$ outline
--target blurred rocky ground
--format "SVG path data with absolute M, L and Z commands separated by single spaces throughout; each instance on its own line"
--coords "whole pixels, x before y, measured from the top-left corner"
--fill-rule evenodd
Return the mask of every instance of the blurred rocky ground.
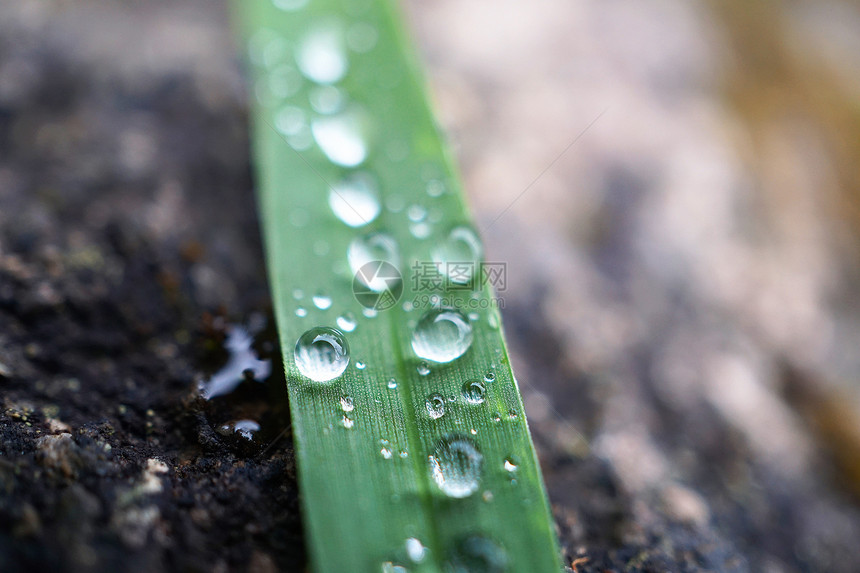
M 568 561 L 576 571 L 857 571 L 860 567 L 860 313 L 854 297 L 860 282 L 860 7 L 847 0 L 692 1 L 672 0 L 438 0 L 408 4 L 443 124 L 451 137 L 491 259 L 508 264 L 505 322 Z M 0 570 L 126 571 L 302 571 L 305 563 L 283 381 L 275 375 L 264 385 L 248 382 L 227 402 L 196 397 L 196 381 L 227 359 L 221 348 L 232 323 L 256 324 L 269 307 L 249 172 L 245 93 L 223 3 L 211 1 L 17 0 L 0 8 Z M 241 417 L 261 421 L 253 441 L 220 430 Z

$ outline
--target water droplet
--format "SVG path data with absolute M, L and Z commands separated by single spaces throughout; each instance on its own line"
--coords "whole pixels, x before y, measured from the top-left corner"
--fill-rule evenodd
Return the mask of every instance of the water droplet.
M 511 420 L 515 420 L 518 418 L 518 414 L 516 410 L 510 410 L 508 414 L 508 418 Z
M 495 330 L 499 329 L 500 323 L 499 318 L 495 312 L 490 312 L 488 316 L 488 322 L 491 328 Z
M 494 414 L 493 412 L 492 418 L 494 422 L 500 422 L 501 420 L 501 414 L 497 412 L 495 412 Z
M 376 184 L 368 174 L 357 173 L 341 181 L 333 186 L 329 193 L 329 205 L 336 216 L 343 222 L 351 227 L 358 227 L 368 224 L 377 217 L 381 209 Z
M 426 556 L 427 548 L 416 538 L 408 538 L 406 541 L 406 551 L 410 560 L 415 563 L 419 563 L 423 561 Z
M 426 376 L 430 374 L 431 370 L 429 366 L 426 362 L 422 362 L 420 363 L 419 363 L 416 369 L 417 369 L 418 374 L 422 376 Z
M 350 332 L 354 331 L 357 326 L 357 322 L 354 314 L 350 312 L 345 312 L 336 319 L 336 323 L 341 330 L 345 332 Z
M 309 102 L 312 108 L 317 112 L 324 115 L 330 115 L 338 112 L 343 109 L 345 98 L 342 91 L 335 86 L 319 86 L 313 89 L 309 94 Z
M 445 184 L 438 180 L 432 180 L 427 183 L 426 187 L 426 191 L 429 196 L 434 197 L 438 197 L 442 195 L 445 191 Z
M 440 394 L 436 393 L 427 397 L 425 404 L 426 409 L 431 418 L 436 419 L 442 417 L 445 413 L 445 399 Z
M 397 384 L 396 379 L 392 378 L 388 381 L 387 386 L 390 389 L 395 389 L 397 388 Z
M 462 356 L 469 348 L 472 342 L 472 329 L 467 319 L 459 311 L 452 309 L 434 309 L 427 312 L 416 325 L 412 337 L 412 348 L 418 357 L 441 363 L 448 363 Z
M 471 536 L 462 541 L 451 555 L 445 570 L 454 573 L 504 573 L 507 569 L 508 560 L 505 551 L 495 542 L 482 536 Z
M 249 441 L 253 441 L 256 433 L 262 428 L 257 421 L 246 419 L 236 421 L 227 423 L 221 426 L 218 430 L 219 433 L 223 435 L 237 434 L 244 439 Z
M 411 301 L 407 301 L 403 303 L 402 307 L 405 312 L 410 312 L 414 310 L 415 306 L 413 302 Z
M 507 457 L 509 458 L 505 458 L 503 466 L 506 471 L 513 473 L 518 469 L 518 465 L 512 457 Z
M 296 135 L 307 129 L 307 122 L 304 110 L 294 106 L 284 106 L 276 115 L 274 121 L 274 126 L 277 131 L 285 136 L 291 136 Z
M 347 110 L 335 115 L 318 117 L 311 121 L 311 131 L 317 144 L 330 161 L 344 167 L 354 167 L 360 164 L 365 160 L 368 150 L 365 138 L 365 122 L 361 114 L 354 110 Z
M 477 429 L 473 428 L 470 431 L 470 432 L 472 435 L 476 435 L 477 433 Z
M 273 0 L 274 6 L 282 10 L 287 11 L 295 11 L 305 7 L 309 0 Z
M 456 284 L 468 284 L 473 280 L 474 271 L 478 268 L 482 254 L 482 246 L 477 236 L 469 227 L 455 227 L 443 242 L 432 251 L 432 257 L 440 273 L 447 275 L 449 280 Z
M 408 573 L 408 569 L 400 565 L 395 564 L 389 561 L 390 562 L 383 562 L 381 568 L 382 573 Z
M 486 390 L 483 384 L 480 381 L 474 380 L 472 381 L 467 381 L 463 386 L 463 396 L 467 403 L 474 405 L 478 405 L 484 402 Z
M 327 25 L 313 30 L 303 38 L 301 45 L 296 54 L 296 58 L 300 71 L 309 79 L 320 84 L 329 84 L 339 81 L 346 73 L 348 66 L 348 60 L 344 49 L 342 35 L 337 25 Z
M 408 208 L 407 212 L 407 216 L 411 222 L 419 222 L 423 220 L 426 216 L 426 209 L 422 206 L 417 204 L 413 204 Z
M 399 453 L 399 457 L 403 459 L 407 458 L 408 456 L 408 452 L 404 450 Z
M 456 436 L 442 439 L 432 455 L 428 456 L 432 478 L 441 491 L 450 497 L 459 498 L 465 498 L 474 493 L 479 487 L 483 457 L 470 438 Z
M 321 293 L 318 293 L 311 298 L 314 304 L 318 309 L 325 310 L 331 307 L 332 301 L 331 297 Z
M 349 429 L 353 428 L 354 426 L 354 420 L 350 418 L 346 415 L 343 415 L 341 422 L 344 428 Z
M 424 239 L 428 237 L 432 234 L 432 226 L 428 223 L 423 221 L 418 223 L 409 223 L 409 230 L 413 237 L 420 239 Z
M 490 383 L 494 381 L 496 377 L 494 373 L 492 372 L 488 372 L 484 377 L 485 382 Z
M 340 403 L 341 407 L 344 412 L 350 412 L 354 410 L 354 401 L 352 397 L 348 396 L 344 396 L 340 398 Z
M 352 25 L 348 30 L 346 38 L 347 44 L 351 50 L 360 53 L 365 53 L 371 50 L 376 44 L 378 38 L 378 34 L 375 28 L 369 24 L 360 22 Z
M 476 322 L 480 317 L 479 313 L 475 312 L 468 313 L 468 317 L 471 322 Z
M 372 318 L 376 317 L 378 313 L 375 309 L 369 308 L 365 308 L 362 310 L 362 314 L 367 318 Z
M 399 269 L 399 252 L 397 244 L 393 237 L 385 233 L 373 233 L 368 235 L 357 237 L 350 244 L 347 250 L 347 258 L 351 269 L 357 280 L 374 292 L 382 292 L 395 288 L 396 277 L 382 276 L 378 274 L 369 277 L 366 272 L 360 272 L 367 264 L 379 261 L 383 261 Z M 366 308 L 364 312 L 371 310 Z
M 493 495 L 491 491 L 487 490 L 483 492 L 482 497 L 483 500 L 488 503 L 492 501 L 494 496 Z
M 380 451 L 380 453 L 384 459 L 391 459 L 393 455 L 391 449 L 387 447 L 382 447 Z
M 298 317 L 303 317 L 307 316 L 308 312 L 307 311 L 304 307 L 297 307 L 295 311 L 295 315 Z
M 346 369 L 350 360 L 348 344 L 345 337 L 339 330 L 328 327 L 316 327 L 307 331 L 298 339 L 295 349 L 295 363 L 302 374 L 313 381 L 324 382 L 332 380 L 340 376 Z
M 366 368 L 366 364 L 365 363 L 361 361 L 357 361 L 355 365 L 357 369 L 362 370 Z
M 303 290 L 299 289 L 294 289 L 293 291 L 293 295 L 294 299 L 299 300 L 303 298 L 304 294 Z

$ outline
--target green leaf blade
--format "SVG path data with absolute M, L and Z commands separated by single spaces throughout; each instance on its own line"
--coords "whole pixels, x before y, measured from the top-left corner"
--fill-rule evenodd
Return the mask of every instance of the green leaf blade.
M 456 227 L 472 225 L 452 163 L 431 114 L 421 78 L 394 4 L 380 0 L 353 2 L 313 1 L 296 10 L 283 10 L 270 3 L 256 0 L 236 3 L 250 48 L 255 99 L 252 136 L 260 209 L 278 328 L 285 359 L 304 511 L 313 563 L 317 571 L 397 571 L 398 565 L 412 571 L 559 571 L 561 567 L 552 521 L 517 385 L 510 368 L 490 285 L 472 290 L 439 290 L 446 304 L 478 315 L 471 322 L 474 339 L 466 354 L 446 364 L 431 364 L 429 375 L 417 372 L 422 361 L 411 348 L 415 324 L 430 307 L 422 302 L 429 293 L 411 280 L 412 265 L 433 260 L 431 251 Z M 285 106 L 300 110 L 307 121 L 324 116 L 307 103 L 319 86 L 304 77 L 299 88 L 284 97 L 286 78 L 295 78 L 297 51 L 306 37 L 321 26 L 336 30 L 343 40 L 350 68 L 335 86 L 362 115 L 362 134 L 369 153 L 359 166 L 346 168 L 333 163 L 313 140 L 306 148 L 278 131 Z M 374 231 L 388 233 L 399 245 L 404 294 L 396 306 L 367 318 L 353 293 L 353 276 L 345 256 L 351 240 Z M 334 327 L 345 312 L 355 316 L 357 328 L 345 334 L 350 346 L 350 364 L 340 377 L 325 384 L 303 377 L 293 360 L 296 340 L 316 325 Z M 459 499 L 445 494 L 433 478 L 431 460 L 442 444 L 458 439 L 475 446 L 481 455 L 479 488 Z M 379 183 L 381 211 L 373 221 L 353 229 L 335 216 L 329 204 L 330 187 L 357 171 L 371 175 Z M 463 395 L 464 382 L 483 380 L 488 373 L 494 374 L 481 404 L 469 404 Z M 426 211 L 429 236 L 418 238 L 406 211 L 415 204 Z M 430 417 L 425 401 L 435 393 L 445 397 L 445 415 Z M 355 39 L 372 28 L 377 37 L 368 51 Z M 311 299 L 321 293 L 334 301 L 330 308 L 317 308 Z M 444 194 L 428 193 L 427 184 L 445 187 Z M 409 312 L 401 303 L 418 300 L 418 307 Z M 345 412 L 342 400 L 354 407 Z

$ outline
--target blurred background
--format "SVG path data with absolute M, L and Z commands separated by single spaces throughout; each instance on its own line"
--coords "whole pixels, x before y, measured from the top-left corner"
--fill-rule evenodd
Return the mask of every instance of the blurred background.
M 850 0 L 534 0 L 431 0 L 404 4 L 427 70 L 436 109 L 455 150 L 490 260 L 508 263 L 505 325 L 568 562 L 575 571 L 675 571 L 852 572 L 860 570 L 860 290 L 860 5 Z M 0 570 L 256 571 L 303 571 L 305 565 L 291 445 L 280 431 L 285 413 L 283 379 L 270 382 L 274 400 L 251 388 L 237 406 L 196 398 L 196 380 L 226 360 L 221 348 L 230 324 L 259 322 L 269 306 L 250 176 L 245 88 L 225 4 L 211 0 L 17 0 L 0 7 Z M 257 445 L 228 441 L 212 429 L 238 413 L 263 421 Z

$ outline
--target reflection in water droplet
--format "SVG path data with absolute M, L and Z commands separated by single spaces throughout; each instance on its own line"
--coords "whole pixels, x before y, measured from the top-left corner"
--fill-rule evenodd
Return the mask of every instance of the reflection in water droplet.
M 348 396 L 343 396 L 340 400 L 341 407 L 344 412 L 350 412 L 354 410 L 354 401 L 352 397 Z
M 496 542 L 481 536 L 471 536 L 459 543 L 455 551 L 451 554 L 445 570 L 451 573 L 502 573 L 506 571 L 508 559 L 506 553 Z
M 295 315 L 298 317 L 303 317 L 307 316 L 307 310 L 303 307 L 297 307 L 295 311 Z
M 444 397 L 437 393 L 435 393 L 427 397 L 425 404 L 426 409 L 431 418 L 436 419 L 442 417 L 445 413 L 445 401 Z
M 318 293 L 312 297 L 312 301 L 316 307 L 322 310 L 325 310 L 331 307 L 332 303 L 332 299 L 328 296 L 321 293 Z
M 347 311 L 341 315 L 335 320 L 337 324 L 340 329 L 345 332 L 351 332 L 355 330 L 357 323 L 355 316 L 352 312 Z
M 472 342 L 472 329 L 467 318 L 458 311 L 453 309 L 432 309 L 426 313 L 417 324 L 412 334 L 412 347 L 417 356 L 434 362 L 445 363 L 453 361 L 463 355 L 469 348 Z
M 334 25 L 325 26 L 313 30 L 304 37 L 298 50 L 296 56 L 297 63 L 301 72 L 309 79 L 320 84 L 329 84 L 339 81 L 347 71 L 348 63 L 343 44 L 343 39 L 338 27 Z
M 458 284 L 468 284 L 472 281 L 475 270 L 479 268 L 482 255 L 482 246 L 477 236 L 469 227 L 455 227 L 443 242 L 432 251 L 432 257 L 440 273 L 446 274 L 451 282 Z
M 426 547 L 416 538 L 408 538 L 406 541 L 406 551 L 410 560 L 415 563 L 419 563 L 423 561 L 426 555 L 427 551 Z
M 494 496 L 493 495 L 491 491 L 487 490 L 483 492 L 482 497 L 483 500 L 488 503 L 492 501 Z
M 200 383 L 198 389 L 202 397 L 208 400 L 218 396 L 230 393 L 246 379 L 248 371 L 252 374 L 252 378 L 262 382 L 271 374 L 271 360 L 260 360 L 252 348 L 253 338 L 248 330 L 240 326 L 232 326 L 228 331 L 224 345 L 229 354 L 228 362 L 207 380 Z
M 417 369 L 418 374 L 422 376 L 426 376 L 430 374 L 431 370 L 429 366 L 426 362 L 422 362 L 420 363 L 419 363 L 416 369 Z
M 500 422 L 501 420 L 501 414 L 497 412 L 495 412 L 494 414 L 493 412 L 492 418 L 494 422 Z
M 463 385 L 463 395 L 467 403 L 474 405 L 478 405 L 484 402 L 485 394 L 486 390 L 483 384 L 476 380 L 468 381 Z
M 391 459 L 393 455 L 391 449 L 387 447 L 382 447 L 380 451 L 380 453 L 384 459 Z
M 347 32 L 347 44 L 351 50 L 360 53 L 364 53 L 370 51 L 376 44 L 378 38 L 378 34 L 375 28 L 369 24 L 361 22 L 351 25 Z
M 358 227 L 368 224 L 376 218 L 381 210 L 377 187 L 372 178 L 368 174 L 356 173 L 336 184 L 329 191 L 329 204 L 336 217 L 351 227 Z
M 397 384 L 396 379 L 392 378 L 388 381 L 387 386 L 390 389 L 395 389 L 397 388 Z
M 341 422 L 344 428 L 349 429 L 353 428 L 354 426 L 354 420 L 353 420 L 346 415 L 343 415 Z
M 343 107 L 345 98 L 342 91 L 333 86 L 318 86 L 309 92 L 309 102 L 312 108 L 317 112 L 324 115 L 329 115 L 341 111 Z
M 332 380 L 340 376 L 345 371 L 350 359 L 348 344 L 343 334 L 336 329 L 328 327 L 315 327 L 304 333 L 296 343 L 294 360 L 300 372 L 306 377 L 318 382 L 324 382 Z
M 395 564 L 389 561 L 390 562 L 383 562 L 381 568 L 381 573 L 409 573 L 407 568 L 400 565 Z
M 313 137 L 317 144 L 330 161 L 342 167 L 354 167 L 362 163 L 367 156 L 368 149 L 365 134 L 364 122 L 361 115 L 356 110 L 348 110 L 335 115 L 318 117 L 312 120 L 311 127 Z
M 510 410 L 508 414 L 508 418 L 511 420 L 515 420 L 518 418 L 518 414 L 516 410 Z
M 355 365 L 357 369 L 362 370 L 366 368 L 366 364 L 365 363 L 361 361 L 357 361 Z
M 456 436 L 445 438 L 441 441 L 432 455 L 428 456 L 432 478 L 441 491 L 450 497 L 463 498 L 470 496 L 478 489 L 480 482 L 483 457 L 470 438 Z
M 518 465 L 512 457 L 509 457 L 504 460 L 504 465 L 503 463 L 504 469 L 508 472 L 514 472 L 518 469 Z
M 350 268 L 357 279 L 368 288 L 375 292 L 382 292 L 392 289 L 397 285 L 392 284 L 392 277 L 375 275 L 370 277 L 365 272 L 360 272 L 364 266 L 375 261 L 383 261 L 399 269 L 399 252 L 397 244 L 393 237 L 385 233 L 372 233 L 372 234 L 356 237 L 350 244 L 347 251 L 347 257 Z M 364 312 L 371 310 L 366 308 Z

